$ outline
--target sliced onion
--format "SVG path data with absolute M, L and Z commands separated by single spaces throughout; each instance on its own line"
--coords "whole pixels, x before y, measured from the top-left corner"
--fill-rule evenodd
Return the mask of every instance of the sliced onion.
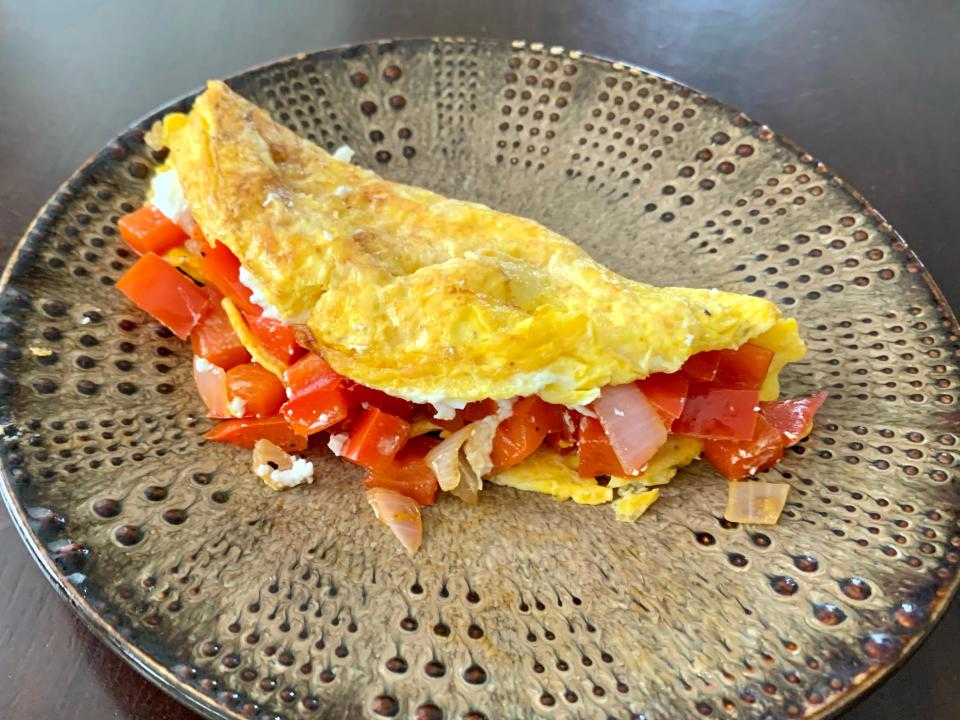
M 228 418 L 232 417 L 229 406 L 229 399 L 225 371 L 221 368 L 200 357 L 195 357 L 193 368 L 194 377 L 200 396 L 208 409 L 210 417 L 219 418 Z
M 473 431 L 470 424 L 452 434 L 431 450 L 425 457 L 426 462 L 433 470 L 437 478 L 441 490 L 449 492 L 458 486 L 461 480 L 459 456 L 461 448 L 470 437 Z
M 724 518 L 730 522 L 760 524 L 776 524 L 783 510 L 790 487 L 784 483 L 769 483 L 761 481 L 731 481 L 728 485 L 728 500 Z
M 629 475 L 638 475 L 667 439 L 667 430 L 655 408 L 635 384 L 629 384 L 605 387 L 591 407 L 596 412 L 613 449 L 624 471 Z
M 395 491 L 383 488 L 375 487 L 367 490 L 367 499 L 377 519 L 391 530 L 404 547 L 411 555 L 417 552 L 421 544 L 423 532 L 421 515 L 417 503 L 410 498 Z

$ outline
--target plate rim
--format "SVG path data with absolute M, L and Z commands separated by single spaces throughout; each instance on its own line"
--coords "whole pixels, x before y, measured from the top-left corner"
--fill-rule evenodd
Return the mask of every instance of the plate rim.
M 770 133 L 769 141 L 783 146 L 837 189 L 849 196 L 878 224 L 878 229 L 902 245 L 902 266 L 912 262 L 932 295 L 933 300 L 954 333 L 960 334 L 960 321 L 937 282 L 903 236 L 866 198 L 861 192 L 796 141 L 715 96 L 665 73 L 640 64 L 610 58 L 604 55 L 541 42 L 502 37 L 455 35 L 412 35 L 380 38 L 340 44 L 286 55 L 247 67 L 222 78 L 228 85 L 252 74 L 313 56 L 387 44 L 459 42 L 567 56 L 571 59 L 610 67 L 615 71 L 635 70 L 696 94 L 722 111 Z M 130 667 L 170 697 L 205 717 L 215 720 L 244 720 L 245 716 L 219 703 L 212 697 L 177 679 L 174 673 L 111 626 L 87 601 L 85 594 L 60 570 L 47 552 L 40 552 L 43 543 L 34 531 L 15 493 L 5 460 L 0 462 L 0 495 L 20 538 L 43 575 L 93 634 Z M 81 164 L 53 191 L 28 224 L 10 254 L 0 275 L 0 298 L 4 295 L 22 260 L 25 248 L 55 204 L 69 195 L 72 185 L 82 181 L 119 140 L 145 130 L 153 121 L 194 99 L 203 90 L 201 86 L 160 104 L 127 125 Z M 809 716 L 807 720 L 827 720 L 835 718 L 860 704 L 907 663 L 938 627 L 960 592 L 960 573 L 955 573 L 946 592 L 933 604 L 924 631 L 911 636 L 894 662 L 878 667 L 865 683 L 853 686 L 834 703 L 826 704 Z

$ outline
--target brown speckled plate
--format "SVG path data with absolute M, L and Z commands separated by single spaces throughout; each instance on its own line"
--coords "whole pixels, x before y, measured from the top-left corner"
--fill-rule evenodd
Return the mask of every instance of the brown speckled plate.
M 628 276 L 660 284 L 716 287 L 770 297 L 801 322 L 810 355 L 784 373 L 786 394 L 831 391 L 814 433 L 769 474 L 794 488 L 779 526 L 750 528 L 722 521 L 726 484 L 703 465 L 684 470 L 640 523 L 618 525 L 609 507 L 583 507 L 492 486 L 476 508 L 449 499 L 426 511 L 427 541 L 411 560 L 366 508 L 353 468 L 319 454 L 316 485 L 274 495 L 249 473 L 247 452 L 201 441 L 209 425 L 191 381 L 189 348 L 130 305 L 112 286 L 134 259 L 117 238 L 116 219 L 141 204 L 153 164 L 142 134 L 159 112 L 123 134 L 75 174 L 40 212 L 5 273 L 0 331 L 3 496 L 39 564 L 94 630 L 149 678 L 210 718 L 629 718 L 827 718 L 877 682 L 906 656 L 942 613 L 958 582 L 957 323 L 924 269 L 882 217 L 826 167 L 770 129 L 682 85 L 632 67 L 542 45 L 454 39 L 372 43 L 300 56 L 235 76 L 229 83 L 296 131 L 330 148 L 349 143 L 361 163 L 388 176 L 535 218 L 580 242 L 602 261 Z M 189 98 L 162 111 L 189 108 Z

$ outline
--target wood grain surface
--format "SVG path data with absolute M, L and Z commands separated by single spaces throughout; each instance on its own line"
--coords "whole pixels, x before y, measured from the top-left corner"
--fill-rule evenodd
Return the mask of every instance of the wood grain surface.
M 585 0 L 446 2 L 378 2 L 370 0 L 259 2 L 71 2 L 0 0 L 0 254 L 5 260 L 38 207 L 71 171 L 133 120 L 204 82 L 284 55 L 375 38 L 426 35 L 472 35 L 539 40 L 648 66 L 714 95 L 797 140 L 863 192 L 917 250 L 955 307 L 960 296 L 960 250 L 954 240 L 960 217 L 954 174 L 960 151 L 960 7 L 956 3 L 858 0 L 834 3 L 787 0 L 691 1 Z M 42 576 L 4 512 L 0 509 L 0 718 L 178 720 L 196 717 L 139 676 L 92 636 Z M 899 673 L 846 715 L 844 720 L 949 719 L 960 717 L 960 688 L 954 663 L 954 645 L 960 631 L 960 608 L 955 604 L 931 637 Z

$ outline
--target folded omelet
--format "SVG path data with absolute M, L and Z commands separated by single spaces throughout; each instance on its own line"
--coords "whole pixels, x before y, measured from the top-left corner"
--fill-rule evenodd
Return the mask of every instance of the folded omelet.
M 598 263 L 573 242 L 530 220 L 383 179 L 374 173 L 342 161 L 272 120 L 268 114 L 218 82 L 210 82 L 187 115 L 167 115 L 155 141 L 170 148 L 169 158 L 191 213 L 206 237 L 222 241 L 242 261 L 242 277 L 268 312 L 288 322 L 306 324 L 314 346 L 336 371 L 360 383 L 416 402 L 456 408 L 475 400 L 537 395 L 551 403 L 582 407 L 596 398 L 601 387 L 629 382 L 656 372 L 674 372 L 694 353 L 737 347 L 750 340 L 777 352 L 761 398 L 777 397 L 776 375 L 784 363 L 804 354 L 794 321 L 784 320 L 776 306 L 765 299 L 714 290 L 654 287 L 622 277 Z

